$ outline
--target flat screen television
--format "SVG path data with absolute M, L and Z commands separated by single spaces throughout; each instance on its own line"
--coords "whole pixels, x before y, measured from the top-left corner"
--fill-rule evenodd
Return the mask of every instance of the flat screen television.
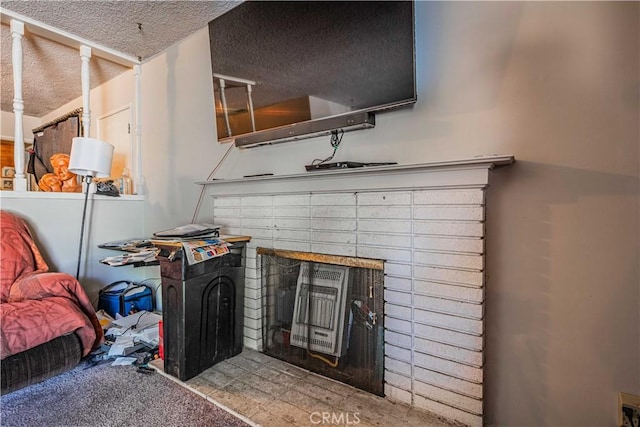
M 376 112 L 413 104 L 417 99 L 415 79 L 415 14 L 413 1 L 283 1 L 246 1 L 208 23 L 209 32 L 218 141 L 234 141 L 240 148 L 288 141 L 326 134 L 339 129 L 345 131 L 374 127 Z

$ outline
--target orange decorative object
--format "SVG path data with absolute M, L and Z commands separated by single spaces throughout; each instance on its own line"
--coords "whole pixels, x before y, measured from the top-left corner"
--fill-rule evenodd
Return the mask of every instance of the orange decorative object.
M 53 168 L 53 173 L 48 173 L 42 176 L 38 184 L 41 190 L 48 192 L 80 192 L 82 188 L 82 184 L 78 182 L 77 175 L 68 170 L 70 158 L 69 154 L 57 153 L 51 156 L 50 161 Z

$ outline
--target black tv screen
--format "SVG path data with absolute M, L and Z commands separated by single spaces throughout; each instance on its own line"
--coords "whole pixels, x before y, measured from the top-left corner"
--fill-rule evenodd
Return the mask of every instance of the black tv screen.
M 375 126 L 374 112 L 416 103 L 415 68 L 414 5 L 412 1 L 321 1 L 298 2 L 249 1 L 242 3 L 209 23 L 209 30 L 218 141 L 235 141 L 237 146 L 251 146 L 316 136 L 336 129 L 350 130 Z

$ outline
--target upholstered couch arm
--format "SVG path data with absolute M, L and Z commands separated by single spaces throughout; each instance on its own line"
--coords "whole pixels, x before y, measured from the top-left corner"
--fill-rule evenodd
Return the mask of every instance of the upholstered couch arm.
M 84 292 L 75 278 L 67 273 L 54 272 L 38 273 L 37 272 L 25 275 L 19 278 L 11 285 L 8 297 L 6 302 L 17 302 L 34 299 L 32 300 L 64 295 L 77 295 L 79 287 L 84 294 Z

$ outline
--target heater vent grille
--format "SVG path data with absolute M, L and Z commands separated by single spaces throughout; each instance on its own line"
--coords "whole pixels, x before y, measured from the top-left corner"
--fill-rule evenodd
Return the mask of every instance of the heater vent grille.
M 297 323 L 302 324 L 311 324 L 320 328 L 331 330 L 333 328 L 336 300 L 338 293 L 338 289 L 321 286 L 307 285 L 303 283 L 301 292 L 299 294 L 299 302 L 298 300 L 299 309 L 297 319 Z
M 320 280 L 326 280 L 336 282 L 341 282 L 343 276 L 343 272 L 339 271 L 335 271 L 322 268 L 317 268 L 312 270 L 307 268 L 302 270 L 304 275 L 303 279 L 307 281 Z
M 345 349 L 342 343 L 344 324 L 344 317 L 349 271 L 348 267 L 322 264 L 316 265 L 305 262 L 301 264 L 296 293 L 292 330 L 291 345 L 318 351 L 340 357 Z M 314 336 L 320 336 L 325 338 L 319 339 Z

